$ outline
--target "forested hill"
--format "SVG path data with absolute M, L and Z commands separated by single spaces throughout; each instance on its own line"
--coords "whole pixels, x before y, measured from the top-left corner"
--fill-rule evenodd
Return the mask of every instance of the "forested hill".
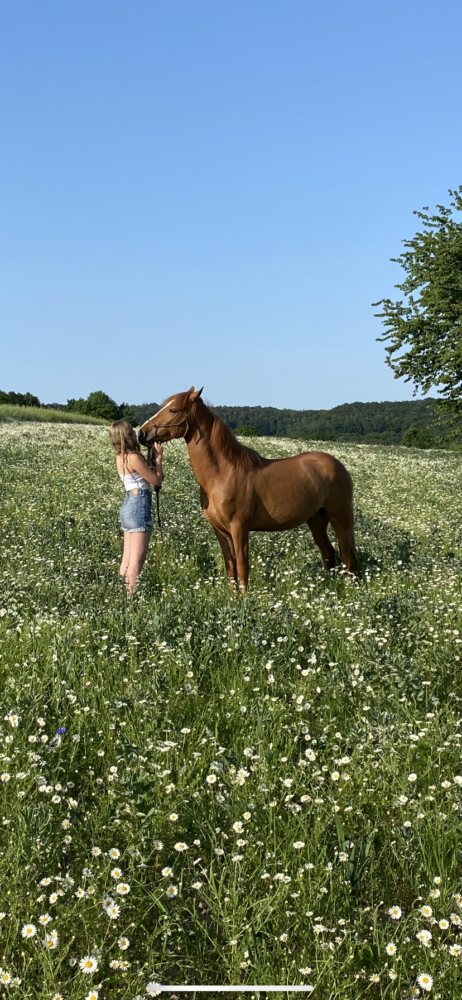
M 295 410 L 256 406 L 212 406 L 213 411 L 219 416 L 234 430 L 254 428 L 259 435 L 295 437 L 320 440 L 338 440 L 369 443 L 399 444 L 406 430 L 411 427 L 422 431 L 427 430 L 433 436 L 431 427 L 435 419 L 431 406 L 434 400 L 428 399 L 397 402 L 380 402 L 343 404 L 328 410 Z M 157 410 L 157 403 L 138 405 L 130 405 L 131 410 L 138 426 Z
M 428 399 L 397 402 L 346 403 L 328 410 L 301 410 L 254 406 L 210 406 L 238 435 L 283 436 L 324 441 L 339 441 L 390 444 L 402 444 L 419 447 L 449 446 L 449 441 L 443 441 L 449 432 L 438 426 L 432 405 L 436 400 Z M 125 417 L 137 428 L 158 410 L 159 404 L 155 402 L 129 405 L 124 403 L 118 404 L 100 389 L 90 394 L 87 399 L 71 399 L 65 404 L 59 403 L 43 404 L 35 395 L 0 391 L 0 405 L 4 408 L 36 408 L 39 419 L 40 410 L 53 409 L 70 412 L 110 421 Z
M 343 404 L 328 410 L 283 410 L 267 407 L 212 407 L 233 430 L 240 425 L 253 425 L 262 435 L 280 435 L 321 440 L 361 441 L 367 443 L 399 444 L 405 431 L 410 427 L 427 430 L 434 420 L 434 413 L 430 407 L 433 399 L 398 402 L 379 402 Z

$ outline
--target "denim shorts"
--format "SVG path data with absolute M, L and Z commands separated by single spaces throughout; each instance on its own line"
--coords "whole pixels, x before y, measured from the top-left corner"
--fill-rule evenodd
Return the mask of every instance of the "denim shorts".
M 153 528 L 152 515 L 152 495 L 150 490 L 145 489 L 139 490 L 137 494 L 132 495 L 128 491 L 121 507 L 119 519 L 124 532 L 152 532 Z

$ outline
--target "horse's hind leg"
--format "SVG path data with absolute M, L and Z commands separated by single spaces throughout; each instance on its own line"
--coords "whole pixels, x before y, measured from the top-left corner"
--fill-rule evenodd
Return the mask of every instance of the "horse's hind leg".
M 327 535 L 327 527 L 329 523 L 329 518 L 325 508 L 320 508 L 314 516 L 307 521 L 309 527 L 315 542 L 319 548 L 325 565 L 328 570 L 335 568 L 335 551 Z
M 231 536 L 221 531 L 214 526 L 213 527 L 222 551 L 229 582 L 232 588 L 233 586 L 238 583 L 237 565 L 233 542 Z
M 348 572 L 354 574 L 356 570 L 356 551 L 354 534 L 353 513 L 350 504 L 347 509 L 340 514 L 330 514 L 330 522 L 336 535 L 340 549 L 341 559 Z

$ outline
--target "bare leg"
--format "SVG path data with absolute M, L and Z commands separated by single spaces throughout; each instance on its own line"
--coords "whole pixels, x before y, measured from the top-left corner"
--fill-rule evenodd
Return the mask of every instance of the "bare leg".
M 242 591 L 245 593 L 248 588 L 249 564 L 248 529 L 241 524 L 231 525 L 231 534 L 236 555 L 237 569 L 237 573 Z
M 353 519 L 352 514 L 348 511 L 339 516 L 335 516 L 331 515 L 330 520 L 338 540 L 342 562 L 345 566 L 348 572 L 354 574 L 356 569 L 356 553 L 354 536 Z
M 320 550 L 325 565 L 328 570 L 335 568 L 335 551 L 327 535 L 327 527 L 329 522 L 329 518 L 325 509 L 326 508 L 322 508 L 311 518 L 307 522 L 315 542 Z
M 128 591 L 131 595 L 135 592 L 137 580 L 145 561 L 152 532 L 136 532 L 131 532 L 130 553 L 129 564 L 125 576 Z
M 221 548 L 230 585 L 232 589 L 238 581 L 236 560 L 233 543 L 231 536 L 221 531 L 214 526 L 213 527 Z
M 119 569 L 119 575 L 124 578 L 126 575 L 130 560 L 131 533 L 127 531 L 124 531 L 124 535 L 123 552 L 122 558 Z

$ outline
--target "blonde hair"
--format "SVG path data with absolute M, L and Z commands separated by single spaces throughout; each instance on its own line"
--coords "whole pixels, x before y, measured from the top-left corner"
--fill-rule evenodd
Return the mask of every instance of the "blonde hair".
M 123 418 L 114 422 L 109 429 L 109 434 L 110 442 L 117 455 L 121 455 L 125 458 L 130 453 L 134 452 L 141 453 L 140 446 L 135 431 L 129 422 Z

